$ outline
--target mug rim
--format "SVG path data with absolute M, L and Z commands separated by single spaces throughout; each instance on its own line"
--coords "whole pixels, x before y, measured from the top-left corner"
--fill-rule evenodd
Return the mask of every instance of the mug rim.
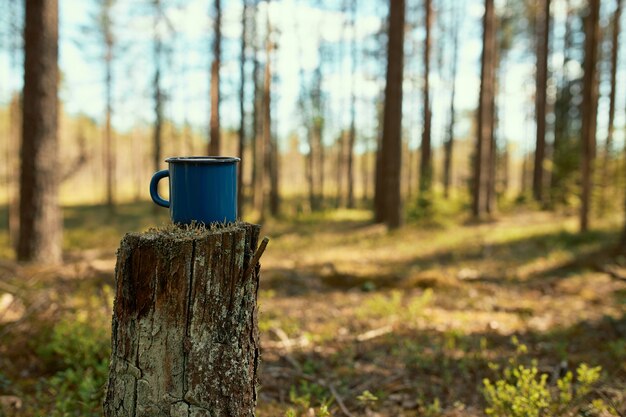
M 237 157 L 219 156 L 184 156 L 180 157 L 168 157 L 164 162 L 171 163 L 187 163 L 210 164 L 216 164 L 235 163 L 240 162 L 241 159 Z

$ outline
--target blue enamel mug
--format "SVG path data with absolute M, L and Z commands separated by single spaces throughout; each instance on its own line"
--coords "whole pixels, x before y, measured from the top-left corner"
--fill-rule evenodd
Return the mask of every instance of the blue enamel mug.
M 237 164 L 241 159 L 234 157 L 224 157 L 209 156 L 205 157 L 172 157 L 165 160 L 169 165 L 169 169 L 156 172 L 153 176 L 150 183 L 150 196 L 157 205 L 169 208 L 171 221 L 178 224 L 190 224 L 194 222 L 209 224 L 213 222 L 234 222 L 237 217 Z M 158 182 L 165 177 L 169 177 L 170 201 L 163 199 L 158 193 Z

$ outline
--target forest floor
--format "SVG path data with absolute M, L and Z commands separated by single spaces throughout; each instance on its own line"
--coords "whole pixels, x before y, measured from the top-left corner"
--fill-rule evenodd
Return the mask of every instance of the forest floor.
M 372 224 L 367 211 L 335 211 L 267 222 L 262 233 L 272 239 L 262 260 L 261 290 L 259 295 L 262 354 L 258 416 L 318 416 L 329 415 L 376 416 L 485 416 L 484 380 L 512 379 L 503 369 L 513 361 L 549 375 L 546 385 L 554 391 L 557 377 L 575 369 L 582 363 L 602 367 L 601 377 L 585 401 L 602 397 L 606 410 L 595 415 L 618 415 L 626 410 L 626 258 L 613 253 L 621 226 L 617 218 L 595 222 L 593 231 L 578 235 L 575 218 L 545 212 L 513 211 L 490 223 L 472 224 L 460 219 L 439 227 L 410 225 L 388 234 L 382 226 Z M 30 416 L 97 416 L 107 374 L 115 251 L 123 233 L 166 222 L 164 210 L 156 217 L 145 203 L 119 206 L 115 215 L 108 215 L 103 207 L 73 207 L 65 209 L 65 263 L 57 267 L 21 266 L 12 261 L 6 231 L 0 232 L 0 300 L 0 414 Z M 21 403 L 20 411 L 11 414 L 11 401 Z

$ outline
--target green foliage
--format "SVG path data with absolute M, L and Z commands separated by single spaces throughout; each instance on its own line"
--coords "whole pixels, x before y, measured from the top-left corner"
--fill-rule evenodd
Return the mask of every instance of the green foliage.
M 607 343 L 608 350 L 615 359 L 622 362 L 626 360 L 626 339 L 615 339 L 617 340 L 612 340 Z
M 442 410 L 439 398 L 435 398 L 431 403 L 424 406 L 423 411 L 423 415 L 426 417 L 431 417 L 440 416 L 442 412 Z
M 287 417 L 295 417 L 303 415 L 319 417 L 326 417 L 330 416 L 329 407 L 332 402 L 332 398 L 326 388 L 318 384 L 310 382 L 306 380 L 301 380 L 299 387 L 291 386 L 289 395 L 290 401 L 294 406 L 289 408 L 284 415 Z
M 587 395 L 591 390 L 594 384 L 600 379 L 601 375 L 601 367 L 599 366 L 591 368 L 587 364 L 583 363 L 576 370 L 578 384 L 577 393 L 579 395 Z
M 559 86 L 555 108 L 555 139 L 556 143 L 551 167 L 552 177 L 551 198 L 554 204 L 569 206 L 575 206 L 578 202 L 578 184 L 580 177 L 580 160 L 581 148 L 580 139 L 579 108 L 574 103 L 572 91 L 579 91 L 581 79 L 568 80 L 564 85 Z
M 388 295 L 380 293 L 373 294 L 357 309 L 356 313 L 358 317 L 362 319 L 377 318 L 400 318 L 407 321 L 413 321 L 417 316 L 421 315 L 425 307 L 431 303 L 433 298 L 433 289 L 427 288 L 420 295 L 413 297 L 406 297 L 404 292 L 400 290 L 392 290 Z
M 487 415 L 497 417 L 539 417 L 549 415 L 561 415 L 566 411 L 576 408 L 592 390 L 594 385 L 601 379 L 601 367 L 591 367 L 583 363 L 577 368 L 575 381 L 572 372 L 568 372 L 556 381 L 556 388 L 548 385 L 548 374 L 540 373 L 535 362 L 528 367 L 518 362 L 518 356 L 526 353 L 527 349 L 525 345 L 519 343 L 515 337 L 513 341 L 517 348 L 517 355 L 509 360 L 509 365 L 503 369 L 501 378 L 493 382 L 485 378 L 483 394 L 488 405 L 485 410 Z M 588 415 L 604 410 L 603 402 L 593 401 L 587 407 Z M 492 369 L 499 368 L 491 364 Z
M 446 199 L 434 192 L 426 194 L 421 194 L 413 200 L 407 201 L 406 213 L 408 222 L 416 223 L 423 227 L 443 228 L 451 226 L 467 209 L 467 205 L 465 201 L 460 199 Z
M 86 320 L 80 320 L 73 321 L 67 320 L 61 322 L 52 328 L 49 341 L 40 345 L 37 352 L 49 365 L 57 370 L 51 377 L 40 382 L 36 396 L 38 401 L 44 404 L 49 404 L 50 409 L 49 416 L 54 417 L 79 416 L 83 417 L 100 416 L 105 383 L 108 371 L 109 355 L 110 349 L 108 335 L 101 326 L 96 326 Z
M 378 401 L 378 397 L 377 397 L 368 390 L 364 390 L 358 397 L 357 395 L 357 400 L 362 404 L 366 405 L 372 403 L 374 403 Z
M 538 417 L 547 409 L 550 404 L 550 394 L 546 384 L 547 379 L 547 375 L 543 374 L 538 378 L 538 369 L 533 365 L 530 369 L 520 365 L 516 368 L 505 370 L 505 378 L 496 381 L 494 385 L 489 379 L 484 379 L 484 393 L 486 401 L 490 406 L 485 410 L 487 414 L 491 416 L 512 417 Z

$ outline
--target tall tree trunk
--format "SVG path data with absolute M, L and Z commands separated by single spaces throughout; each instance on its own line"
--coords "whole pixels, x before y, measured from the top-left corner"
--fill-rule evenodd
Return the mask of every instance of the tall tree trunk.
M 114 208 L 115 156 L 115 146 L 111 128 L 112 108 L 112 72 L 113 50 L 113 36 L 111 24 L 111 12 L 112 0 L 106 0 L 103 5 L 103 29 L 105 44 L 105 54 L 104 58 L 105 70 L 106 109 L 105 120 L 105 135 L 106 187 L 106 204 L 111 213 Z
M 144 159 L 143 138 L 136 128 L 134 128 L 131 134 L 131 148 L 134 156 L 135 154 L 141 162 L 133 164 L 134 200 L 136 202 L 140 202 L 144 191 L 144 164 L 145 160 Z
M 383 127 L 380 162 L 378 167 L 382 174 L 377 176 L 380 184 L 377 184 L 377 192 L 383 192 L 381 203 L 384 222 L 390 230 L 399 227 L 402 221 L 401 190 L 402 142 L 401 138 L 402 122 L 402 95 L 404 47 L 405 0 L 390 0 L 387 57 L 387 68 L 385 92 Z
M 423 57 L 424 67 L 423 111 L 423 115 L 424 123 L 422 135 L 420 158 L 420 167 L 419 190 L 421 194 L 430 192 L 432 185 L 432 169 L 431 146 L 431 113 L 429 87 L 430 63 L 430 53 L 432 18 L 432 7 L 431 0 L 424 0 L 425 12 L 425 28 L 426 32 L 424 46 L 424 53 Z
M 609 100 L 609 111 L 608 130 L 604 152 L 604 159 L 602 167 L 602 202 L 600 205 L 600 210 L 604 211 L 606 204 L 606 193 L 608 192 L 611 161 L 611 153 L 613 141 L 615 111 L 616 81 L 618 61 L 619 41 L 620 24 L 621 14 L 622 0 L 617 0 L 617 6 L 613 18 L 611 53 L 611 86 Z
M 336 181 L 337 185 L 336 200 L 336 207 L 339 208 L 344 206 L 343 195 L 343 183 L 345 168 L 344 161 L 345 163 L 345 132 L 342 130 L 337 138 L 336 145 L 337 150 L 336 169 Z
M 475 218 L 480 218 L 490 213 L 490 169 L 494 159 L 492 155 L 494 138 L 493 131 L 495 80 L 495 56 L 496 50 L 494 0 L 485 0 L 485 11 L 483 21 L 483 48 L 481 62 L 481 81 L 478 112 L 476 149 L 474 157 L 473 193 L 472 213 Z
M 545 172 L 545 151 L 546 143 L 545 139 L 546 131 L 547 93 L 548 65 L 549 45 L 550 23 L 550 8 L 551 0 L 539 0 L 538 5 L 537 34 L 536 41 L 536 89 L 535 94 L 536 128 L 536 144 L 533 177 L 533 196 L 536 201 L 544 204 L 544 189 L 543 191 Z
M 347 155 L 347 208 L 355 208 L 354 189 L 354 184 L 355 180 L 354 173 L 354 151 L 356 140 L 356 88 L 355 84 L 356 76 L 357 53 L 356 36 L 356 24 L 357 0 L 351 0 L 351 26 L 352 30 L 351 53 L 351 69 L 350 92 L 350 126 Z
M 450 116 L 447 133 L 447 139 L 444 145 L 444 176 L 443 180 L 444 190 L 444 198 L 449 198 L 450 194 L 452 172 L 452 164 L 454 141 L 454 134 L 456 118 L 455 109 L 456 85 L 456 80 L 458 64 L 458 52 L 459 30 L 460 23 L 458 18 L 459 14 L 457 5 L 454 14 L 454 20 L 451 25 L 453 34 L 453 51 L 451 77 L 452 84 L 452 88 L 450 100 Z
M 490 109 L 491 117 L 490 119 L 491 123 L 491 127 L 490 156 L 489 163 L 487 167 L 488 171 L 487 173 L 488 177 L 487 200 L 486 212 L 490 215 L 493 215 L 496 211 L 496 203 L 497 199 L 496 188 L 497 164 L 498 160 L 496 136 L 495 137 L 497 113 L 495 98 L 497 89 L 495 79 L 495 75 L 494 77 L 494 94 L 491 101 L 491 111 Z M 496 73 L 496 68 L 494 68 L 494 74 Z
M 511 157 L 510 152 L 511 152 L 509 143 L 506 143 L 503 149 L 502 164 L 502 192 L 504 195 L 508 195 L 509 188 L 510 184 L 510 171 L 511 161 L 510 163 Z
M 21 110 L 22 106 L 20 94 L 16 94 L 9 88 L 11 95 L 9 106 L 8 136 L 6 153 L 7 193 L 7 227 L 9 234 L 9 240 L 12 248 L 17 251 L 19 239 L 19 181 L 20 163 L 19 159 L 21 119 L 22 115 Z M 20 18 L 20 12 L 24 6 L 24 2 L 9 2 L 9 18 L 11 23 L 8 38 L 9 69 L 17 73 L 22 70 L 22 62 L 19 62 L 19 53 L 22 49 L 23 29 L 23 18 Z
M 22 118 L 20 95 L 15 95 L 10 102 L 9 114 L 9 119 L 10 123 L 9 130 L 7 162 L 7 169 L 10 170 L 7 185 L 9 190 L 8 213 L 8 228 L 11 245 L 17 252 L 19 238 L 20 211 L 19 186 L 18 182 L 19 170 L 20 136 Z
M 208 151 L 210 155 L 220 155 L 221 148 L 220 139 L 220 114 L 219 110 L 220 104 L 220 76 L 221 54 L 221 0 L 214 0 L 214 28 L 213 51 L 213 60 L 211 66 L 211 94 L 210 99 L 211 103 L 210 126 L 210 139 Z
M 278 217 L 280 210 L 280 193 L 279 189 L 280 167 L 280 161 L 279 152 L 276 135 L 273 133 L 271 137 L 270 150 L 270 212 L 273 217 Z
M 527 192 L 528 188 L 528 155 L 525 154 L 522 156 L 521 173 L 520 179 L 521 177 L 520 186 L 520 194 L 521 196 L 525 196 Z
M 160 170 L 162 155 L 161 156 L 163 113 L 163 95 L 161 85 L 161 63 L 163 43 L 158 31 L 158 24 L 162 12 L 160 0 L 154 0 L 154 33 L 154 58 L 155 70 L 153 82 L 153 88 L 154 110 L 155 118 L 153 136 L 153 167 L 154 171 Z M 154 211 L 156 212 L 158 208 L 155 204 Z
M 315 197 L 315 205 L 314 210 L 318 210 L 323 206 L 324 194 L 324 153 L 323 134 L 324 122 L 322 96 L 322 58 L 321 55 L 313 75 L 312 98 L 312 109 L 313 113 L 312 130 L 312 138 L 313 162 L 312 169 L 314 178 L 314 182 L 316 186 Z
M 238 166 L 238 217 L 243 217 L 243 198 L 244 200 L 243 184 L 244 162 L 243 157 L 245 142 L 245 123 L 246 119 L 245 110 L 245 75 L 246 56 L 247 34 L 247 22 L 248 0 L 243 0 L 243 9 L 241 19 L 242 28 L 240 56 L 240 87 L 239 91 L 240 119 L 238 149 L 238 155 L 241 160 Z
M 298 101 L 298 108 L 302 118 L 301 121 L 306 130 L 305 134 L 308 151 L 305 157 L 305 180 L 307 185 L 308 201 L 308 207 L 309 211 L 313 211 L 317 210 L 317 206 L 315 184 L 314 168 L 316 157 L 313 135 L 314 133 L 313 126 L 315 122 L 311 112 L 308 111 L 314 106 L 306 106 L 310 101 L 311 105 L 315 100 L 309 100 L 309 92 L 305 84 L 305 77 L 304 73 L 302 43 L 299 34 L 298 28 L 296 26 L 295 31 L 297 37 L 296 41 L 299 46 L 298 53 L 299 73 L 298 71 L 300 90 Z M 315 97 L 312 94 L 311 98 Z
M 312 132 L 309 127 L 306 134 L 309 147 L 309 151 L 306 156 L 305 165 L 305 173 L 306 177 L 308 194 L 309 208 L 312 211 L 316 210 L 316 199 L 314 179 L 314 155 L 312 143 L 313 143 L 312 136 Z
M 370 181 L 372 177 L 370 168 L 369 164 L 370 154 L 369 146 L 365 143 L 365 150 L 363 154 L 360 159 L 361 161 L 361 175 L 362 193 L 361 200 L 366 203 L 369 198 Z
M 560 84 L 557 93 L 555 112 L 555 119 L 554 140 L 552 148 L 552 157 L 553 161 L 552 174 L 550 178 L 550 192 L 551 204 L 554 205 L 556 199 L 562 192 L 561 190 L 562 186 L 561 182 L 562 176 L 559 170 L 559 162 L 562 146 L 569 135 L 570 125 L 569 114 L 571 98 L 571 94 L 568 89 L 569 79 L 567 65 L 571 59 L 570 53 L 572 45 L 572 28 L 573 12 L 570 4 L 570 0 L 565 0 L 565 28 L 563 38 L 563 65 L 561 65 Z
M 582 126 L 581 130 L 582 154 L 582 183 L 580 217 L 580 229 L 583 233 L 589 229 L 589 215 L 591 206 L 592 186 L 594 171 L 593 167 L 596 153 L 596 124 L 598 97 L 597 68 L 598 47 L 600 40 L 600 29 L 599 20 L 600 0 L 589 0 L 589 12 L 585 19 L 585 48 L 582 105 Z
M 253 0 L 253 6 L 251 19 L 252 25 L 251 41 L 253 50 L 253 72 L 252 76 L 253 82 L 253 110 L 252 121 L 251 144 L 252 163 L 251 182 L 251 199 L 254 209 L 258 211 L 259 207 L 263 205 L 262 201 L 259 201 L 260 195 L 259 172 L 263 172 L 259 165 L 259 148 L 258 144 L 260 139 L 259 131 L 258 127 L 260 114 L 259 73 L 260 67 L 258 57 L 257 26 L 257 22 L 258 0 Z
M 253 132 L 255 133 L 253 141 L 254 163 L 253 177 L 254 191 L 253 195 L 254 209 L 262 218 L 263 214 L 265 195 L 265 188 L 264 179 L 266 174 L 265 169 L 265 156 L 264 135 L 263 131 L 264 127 L 263 119 L 264 99 L 265 94 L 260 85 L 258 85 L 259 81 L 255 80 L 255 90 L 256 90 Z M 260 72 L 260 65 L 258 61 L 255 63 L 256 71 Z
M 58 162 L 58 84 L 59 80 L 58 61 L 58 0 L 31 0 L 26 2 L 24 40 L 25 49 L 24 65 L 23 114 L 20 180 L 20 225 L 17 258 L 22 261 L 31 261 L 52 263 L 61 261 L 62 217 L 58 200 L 59 167 Z
M 276 131 L 272 126 L 271 108 L 272 104 L 271 97 L 271 65 L 266 69 L 269 73 L 267 92 L 268 91 L 266 115 L 266 122 L 268 126 L 269 144 L 269 159 L 270 189 L 269 193 L 270 199 L 270 212 L 273 217 L 278 217 L 280 210 L 280 190 L 279 186 L 280 170 L 280 160 L 278 142 Z M 269 8 L 268 6 L 267 26 L 268 28 L 268 41 L 270 45 L 267 58 L 268 64 L 271 64 L 272 53 L 276 46 L 272 38 L 272 27 L 270 23 Z
M 380 133 L 377 137 L 377 144 L 375 156 L 374 188 L 374 223 L 385 223 L 385 209 L 384 202 L 385 192 L 383 179 L 382 156 L 383 149 L 382 138 L 382 129 L 380 129 Z
M 262 187 L 259 191 L 265 196 L 270 196 L 270 206 L 272 203 L 270 194 L 271 168 L 271 76 L 271 54 L 272 50 L 271 27 L 269 13 L 269 4 L 268 4 L 266 20 L 266 32 L 265 47 L 266 45 L 264 80 L 262 110 L 262 134 L 261 155 L 263 163 L 263 170 L 261 174 L 261 183 Z M 261 219 L 264 219 L 265 211 L 263 205 L 260 208 Z M 272 207 L 269 208 L 273 211 Z

